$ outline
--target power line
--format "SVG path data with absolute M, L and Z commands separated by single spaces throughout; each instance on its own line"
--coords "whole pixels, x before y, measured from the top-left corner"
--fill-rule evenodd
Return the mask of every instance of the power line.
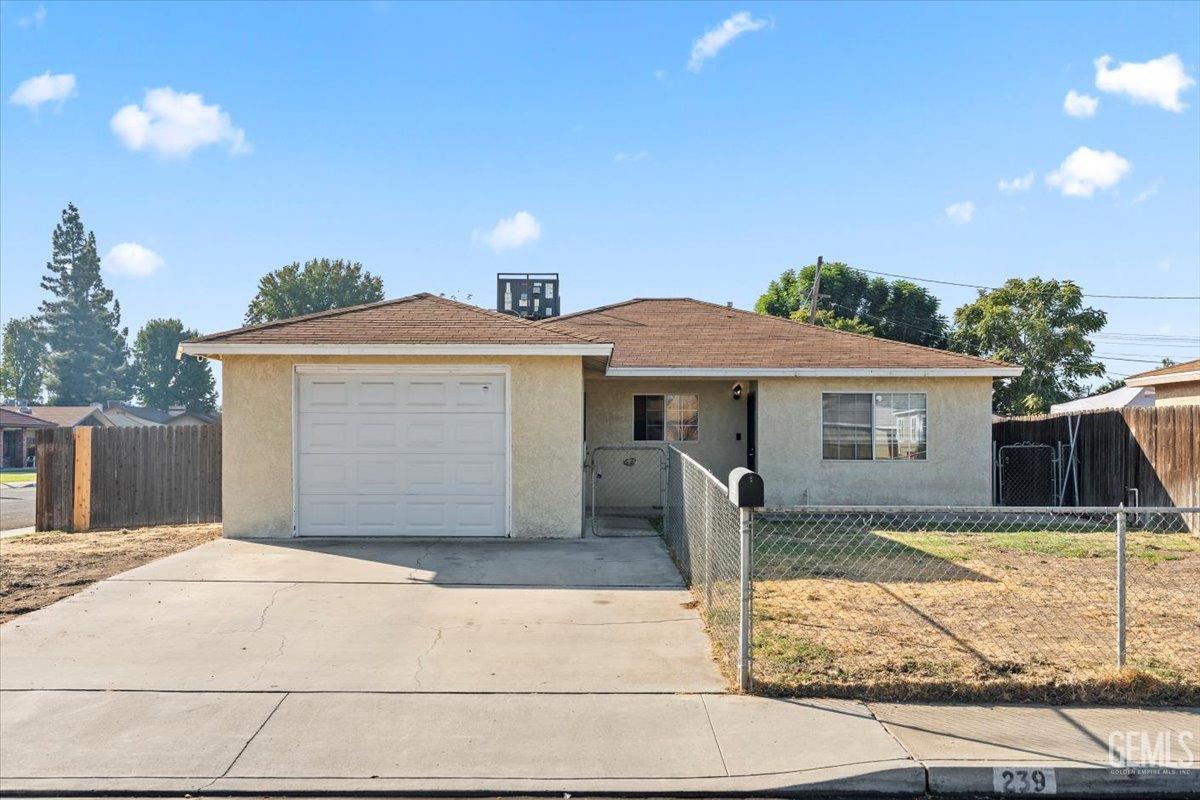
M 998 287 L 980 285 L 933 279 L 922 278 L 894 273 L 871 270 L 859 267 L 852 268 L 870 274 L 903 279 L 923 283 L 928 283 L 945 285 L 989 291 L 996 291 Z M 1200 300 L 1200 296 L 1150 295 L 1128 295 L 1083 293 L 1082 297 L 1112 299 L 1149 300 Z

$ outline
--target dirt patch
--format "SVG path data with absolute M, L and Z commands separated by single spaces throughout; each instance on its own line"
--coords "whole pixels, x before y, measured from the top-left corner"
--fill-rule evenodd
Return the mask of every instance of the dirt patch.
M 1131 534 L 1127 565 L 1126 669 L 1117 669 L 1116 563 L 1111 535 L 1074 534 L 1058 543 L 1052 533 L 967 535 L 873 531 L 871 542 L 767 542 L 755 560 L 753 660 L 756 690 L 764 693 L 839 696 L 884 700 L 1200 703 L 1200 540 L 1188 534 Z
M 220 524 L 161 526 L 113 531 L 78 533 L 50 532 L 0 540 L 0 623 L 35 610 L 82 590 L 92 583 L 152 561 L 193 547 L 219 537 L 222 529 Z

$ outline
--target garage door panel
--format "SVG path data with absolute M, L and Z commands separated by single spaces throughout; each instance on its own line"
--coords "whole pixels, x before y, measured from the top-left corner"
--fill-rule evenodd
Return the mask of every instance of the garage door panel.
M 497 376 L 470 376 L 452 377 L 432 375 L 402 376 L 369 373 L 359 376 L 319 375 L 301 375 L 299 382 L 299 412 L 361 413 L 398 413 L 429 411 L 490 411 L 503 412 L 505 408 L 504 378 Z
M 304 521 L 303 534 L 308 535 L 333 536 L 503 536 L 505 531 L 505 504 L 503 498 L 481 498 L 446 495 L 399 496 L 331 495 L 302 497 L 300 511 Z
M 505 490 L 504 480 L 505 460 L 504 455 L 448 455 L 432 454 L 428 456 L 410 456 L 405 459 L 403 490 L 404 494 L 470 494 L 503 497 Z
M 503 413 L 443 413 L 376 414 L 364 413 L 349 415 L 313 412 L 300 415 L 300 454 L 315 453 L 427 452 L 450 453 L 485 453 L 502 454 L 505 449 L 505 417 Z

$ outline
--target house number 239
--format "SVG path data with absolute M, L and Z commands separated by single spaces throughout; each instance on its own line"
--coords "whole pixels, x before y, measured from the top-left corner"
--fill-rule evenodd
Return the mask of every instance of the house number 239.
M 995 767 L 993 771 L 993 789 L 996 793 L 1012 795 L 1051 795 L 1057 792 L 1054 768 L 1010 767 Z

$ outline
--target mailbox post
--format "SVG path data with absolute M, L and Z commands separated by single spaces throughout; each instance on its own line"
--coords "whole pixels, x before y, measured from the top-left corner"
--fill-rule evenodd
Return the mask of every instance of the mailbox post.
M 736 468 L 730 472 L 728 484 L 729 499 L 739 510 L 740 570 L 738 660 L 738 677 L 739 687 L 743 692 L 751 689 L 751 665 L 752 565 L 752 520 L 751 509 L 764 507 L 764 488 L 761 476 L 747 468 Z

